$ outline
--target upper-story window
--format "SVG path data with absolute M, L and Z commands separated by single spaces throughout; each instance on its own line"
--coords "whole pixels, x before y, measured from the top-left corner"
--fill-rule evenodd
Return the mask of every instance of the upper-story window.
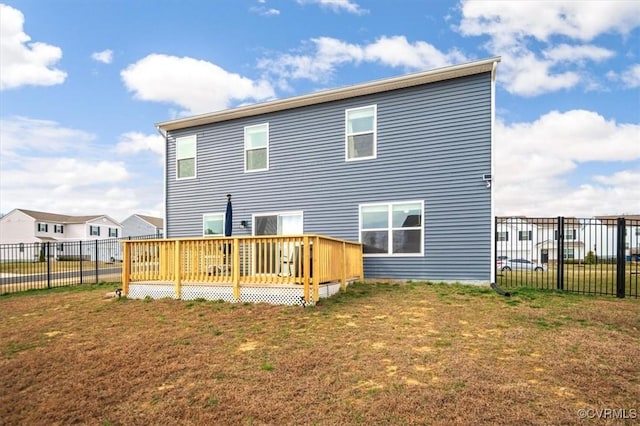
M 423 201 L 360 205 L 360 240 L 363 245 L 363 254 L 368 255 L 419 255 L 423 253 L 423 235 L 424 231 L 423 212 Z
M 90 225 L 89 230 L 89 234 L 92 236 L 100 236 L 100 228 L 101 227 L 97 226 Z
M 109 237 L 113 237 L 117 238 L 118 236 L 118 229 L 116 228 L 110 228 L 108 229 L 109 233 Z
M 48 224 L 44 223 L 38 223 L 37 226 L 37 231 L 40 232 L 48 232 Z
M 509 232 L 507 231 L 497 231 L 496 234 L 496 240 L 499 241 L 509 241 Z
M 346 109 L 346 161 L 376 158 L 377 152 L 376 144 L 377 110 L 376 105 L 350 109 Z
M 518 240 L 521 241 L 531 241 L 532 239 L 532 231 L 528 231 L 524 230 L 526 231 L 518 231 Z
M 196 178 L 196 151 L 197 139 L 195 134 L 190 136 L 176 138 L 176 178 L 181 179 Z
M 269 164 L 269 127 L 268 123 L 258 125 L 248 126 L 244 127 L 245 169 L 246 172 L 264 170 L 268 170 Z
M 577 240 L 577 230 L 575 229 L 566 229 L 565 227 L 564 235 L 564 239 L 567 240 Z M 558 230 L 554 230 L 554 239 L 558 241 Z
M 63 225 L 59 224 L 55 224 L 54 227 L 54 233 L 63 233 L 64 227 L 63 229 Z

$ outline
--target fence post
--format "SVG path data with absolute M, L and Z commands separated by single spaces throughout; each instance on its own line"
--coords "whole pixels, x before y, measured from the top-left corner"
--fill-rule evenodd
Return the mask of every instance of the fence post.
M 82 246 L 82 241 L 79 241 L 79 265 L 80 281 L 81 286 L 83 283 L 83 265 Z
M 490 236 L 494 240 L 493 249 L 493 264 L 491 268 L 493 271 L 493 282 L 498 284 L 498 270 L 497 263 L 498 241 L 497 237 L 498 227 L 498 218 L 496 215 L 494 218 L 494 235 Z
M 50 290 L 51 286 L 51 274 L 50 253 L 50 242 L 46 242 L 45 249 L 45 254 L 47 262 L 47 286 Z
M 626 231 L 626 223 L 625 218 L 617 218 L 617 237 L 616 260 L 617 267 L 616 286 L 616 296 L 619 298 L 625 298 L 625 289 L 626 273 L 625 269 L 626 263 L 625 255 Z
M 96 285 L 99 281 L 98 261 L 98 241 L 96 238 L 95 243 L 95 283 Z
M 558 215 L 557 222 L 557 230 L 558 242 L 557 246 L 558 248 L 556 258 L 557 256 L 557 290 L 564 290 L 564 217 Z

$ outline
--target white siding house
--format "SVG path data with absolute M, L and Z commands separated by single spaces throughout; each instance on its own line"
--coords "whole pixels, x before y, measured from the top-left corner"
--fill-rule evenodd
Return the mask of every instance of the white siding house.
M 498 260 L 502 257 L 515 258 L 522 258 L 542 263 L 555 262 L 560 259 L 581 261 L 585 259 L 590 253 L 598 259 L 615 259 L 618 240 L 618 218 L 626 219 L 624 234 L 625 258 L 636 257 L 640 254 L 640 228 L 639 223 L 640 215 L 622 215 L 620 216 L 599 216 L 595 218 L 583 218 L 563 217 L 563 253 L 559 255 L 559 223 L 557 218 L 537 218 L 517 217 L 501 218 L 497 221 L 495 238 Z
M 122 237 L 154 236 L 161 238 L 164 233 L 164 222 L 162 218 L 155 217 L 137 214 L 134 214 L 122 221 Z
M 21 209 L 14 209 L 0 219 L 0 244 L 4 245 L 15 244 L 27 249 L 18 251 L 22 259 L 30 260 L 37 256 L 40 251 L 40 245 L 44 246 L 48 243 L 55 243 L 55 256 L 85 255 L 85 253 L 77 253 L 79 245 L 75 244 L 64 245 L 68 243 L 82 241 L 114 239 L 122 237 L 122 225 L 107 215 L 74 216 L 57 214 Z M 114 257 L 120 253 L 115 253 L 108 254 L 108 258 Z M 54 257 L 52 249 L 50 256 Z M 120 251 L 116 247 L 115 251 Z

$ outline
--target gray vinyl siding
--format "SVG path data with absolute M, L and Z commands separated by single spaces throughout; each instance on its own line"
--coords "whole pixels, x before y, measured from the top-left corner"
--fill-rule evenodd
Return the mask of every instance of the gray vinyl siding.
M 367 203 L 424 200 L 424 256 L 365 257 L 365 277 L 457 281 L 477 280 L 486 282 L 490 279 L 491 247 L 491 192 L 482 180 L 482 174 L 491 173 L 491 135 L 492 117 L 490 72 L 475 75 L 306 107 L 293 109 L 169 132 L 168 136 L 167 165 L 166 229 L 168 237 L 202 236 L 202 214 L 224 212 L 227 192 L 231 194 L 234 211 L 233 235 L 250 235 L 252 230 L 239 227 L 240 220 L 251 222 L 252 214 L 268 212 L 304 211 L 304 233 L 315 233 L 359 241 L 359 205 Z M 377 159 L 345 162 L 345 109 L 377 104 Z M 267 123 L 269 127 L 269 171 L 244 173 L 244 126 Z M 177 181 L 175 177 L 175 138 L 197 133 L 197 175 L 195 179 Z

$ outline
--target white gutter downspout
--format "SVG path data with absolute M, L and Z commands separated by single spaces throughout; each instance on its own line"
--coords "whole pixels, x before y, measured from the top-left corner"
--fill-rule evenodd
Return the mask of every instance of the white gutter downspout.
M 163 238 L 168 238 L 168 233 L 167 210 L 167 167 L 168 149 L 168 145 L 167 132 L 163 131 L 158 125 L 156 128 L 157 132 L 163 137 L 164 141 L 164 150 L 163 173 L 163 231 Z
M 490 243 L 491 251 L 491 264 L 489 282 L 493 283 L 496 277 L 496 244 L 495 237 L 496 233 L 495 220 L 495 210 L 494 191 L 496 179 L 495 168 L 495 92 L 496 72 L 498 61 L 494 61 L 491 74 L 491 180 L 490 191 L 491 203 L 490 207 L 491 213 L 491 226 Z

